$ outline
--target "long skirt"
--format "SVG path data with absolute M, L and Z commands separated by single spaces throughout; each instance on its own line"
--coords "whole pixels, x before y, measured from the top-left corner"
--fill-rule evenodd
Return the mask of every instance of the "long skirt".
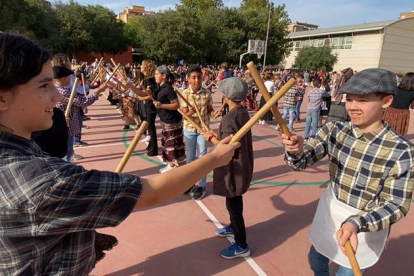
M 407 109 L 397 109 L 389 107 L 388 107 L 385 112 L 383 118 L 390 126 L 392 128 L 399 134 L 403 136 L 407 136 L 410 118 L 410 111 Z
M 121 111 L 123 116 L 127 118 L 132 122 L 134 118 L 134 102 L 131 100 L 127 98 L 122 98 L 122 102 Z
M 172 163 L 176 166 L 178 166 L 185 161 L 186 156 L 185 151 L 185 147 L 183 133 L 183 123 L 181 120 L 179 123 L 171 124 L 161 122 L 162 130 L 161 135 L 162 133 L 161 144 L 163 147 L 162 157 L 164 162 Z

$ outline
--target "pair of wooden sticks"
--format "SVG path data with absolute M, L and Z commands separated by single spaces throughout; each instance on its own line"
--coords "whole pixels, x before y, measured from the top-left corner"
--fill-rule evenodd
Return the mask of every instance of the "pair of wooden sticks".
M 196 123 L 188 116 L 187 116 L 183 110 L 179 108 L 178 110 L 186 120 L 196 127 L 197 131 L 203 134 L 210 133 L 211 137 L 209 141 L 214 144 L 217 144 L 219 141 L 216 134 L 206 125 L 203 119 L 200 111 L 193 96 L 191 96 L 193 103 L 193 104 L 190 103 L 181 93 L 181 92 L 176 89 L 174 89 L 175 93 L 186 103 L 189 108 L 194 108 L 200 121 L 201 125 L 200 127 L 197 123 Z

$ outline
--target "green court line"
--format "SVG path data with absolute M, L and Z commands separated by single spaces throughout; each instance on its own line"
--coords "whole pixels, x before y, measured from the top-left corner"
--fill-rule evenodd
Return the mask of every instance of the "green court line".
M 261 185 L 276 186 L 323 186 L 328 184 L 329 180 L 325 181 L 313 182 L 292 182 L 294 183 L 288 182 L 274 182 L 254 180 L 251 183 L 251 185 L 255 185 L 259 184 Z M 158 166 L 162 166 L 165 165 L 161 162 L 155 161 L 152 159 L 144 155 L 134 151 L 132 155 L 140 158 L 145 160 Z M 128 148 L 129 146 L 129 142 L 128 144 L 127 137 L 128 131 L 123 131 L 123 134 L 122 141 L 125 147 Z M 279 147 L 282 147 L 282 145 L 256 135 L 252 135 L 255 137 L 261 140 L 263 140 L 269 143 Z M 214 175 L 210 174 L 206 177 L 212 180 L 213 176 Z M 328 165 L 328 163 L 324 161 L 324 165 Z M 411 199 L 411 203 L 414 203 L 414 199 Z

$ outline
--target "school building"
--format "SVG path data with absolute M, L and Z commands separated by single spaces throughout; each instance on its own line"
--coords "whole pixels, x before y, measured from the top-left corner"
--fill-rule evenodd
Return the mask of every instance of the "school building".
M 337 54 L 338 60 L 334 67 L 333 71 L 340 71 L 345 68 L 350 67 L 355 70 L 360 71 L 367 68 L 380 68 L 387 69 L 396 73 L 405 73 L 414 71 L 414 18 L 410 16 L 400 16 L 400 19 L 370 23 L 359 24 L 339 27 L 293 32 L 288 35 L 290 54 L 284 61 L 282 65 L 287 69 L 294 68 L 294 62 L 299 50 L 304 47 L 312 47 L 332 46 L 333 52 Z M 410 14 L 414 14 L 414 10 Z

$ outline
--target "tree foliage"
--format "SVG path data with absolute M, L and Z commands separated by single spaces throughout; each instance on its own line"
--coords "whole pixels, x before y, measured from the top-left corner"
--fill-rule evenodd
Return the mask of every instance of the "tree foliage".
M 38 41 L 45 47 L 54 52 L 64 52 L 70 54 L 80 51 L 86 52 L 117 53 L 124 51 L 128 45 L 141 49 L 145 57 L 164 63 L 174 63 L 182 59 L 190 63 L 210 63 L 226 61 L 232 63 L 238 63 L 240 55 L 246 52 L 249 39 L 256 39 L 265 40 L 269 11 L 271 12 L 271 20 L 267 52 L 267 63 L 276 64 L 280 62 L 287 51 L 286 29 L 289 19 L 284 5 L 274 7 L 268 0 L 243 0 L 240 8 L 234 8 L 224 7 L 222 0 L 181 0 L 174 10 L 168 10 L 140 18 L 133 18 L 126 24 L 116 20 L 115 14 L 105 7 L 98 5 L 92 5 L 84 6 L 73 0 L 66 2 L 58 2 L 53 5 L 44 0 L 1 0 L 0 11 L 0 30 L 17 32 L 25 34 Z M 256 55 L 246 56 L 244 61 L 253 60 L 258 62 Z
M 297 56 L 295 60 L 294 67 L 300 69 L 316 71 L 332 71 L 334 65 L 337 61 L 337 55 L 332 53 L 332 49 L 326 46 L 324 47 L 307 47 L 303 48 L 299 51 Z

